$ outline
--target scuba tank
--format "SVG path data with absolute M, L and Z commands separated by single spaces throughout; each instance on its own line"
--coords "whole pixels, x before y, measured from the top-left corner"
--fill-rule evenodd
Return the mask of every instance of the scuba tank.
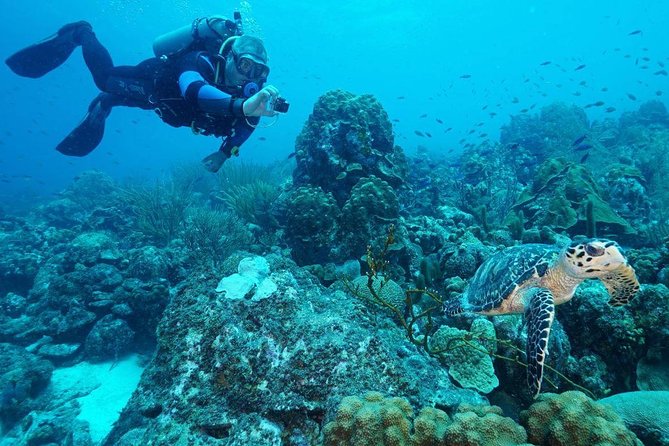
M 234 21 L 221 16 L 214 16 L 196 19 L 190 24 L 164 34 L 156 38 L 153 43 L 153 50 L 156 57 L 160 58 L 173 56 L 182 52 L 193 49 L 197 46 L 207 47 L 219 49 L 222 45 L 229 37 L 243 35 L 241 15 L 238 11 L 234 11 Z

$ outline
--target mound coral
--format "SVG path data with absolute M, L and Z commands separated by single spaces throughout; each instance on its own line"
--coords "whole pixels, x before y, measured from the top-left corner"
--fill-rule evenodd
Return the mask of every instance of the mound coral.
M 290 192 L 286 200 L 285 225 L 285 236 L 293 251 L 293 258 L 301 265 L 317 263 L 326 261 L 338 226 L 340 211 L 332 194 L 324 192 L 320 187 L 302 186 Z
M 402 184 L 406 169 L 406 160 L 400 148 L 395 146 L 391 123 L 386 112 L 378 101 L 371 95 L 357 95 L 341 90 L 329 91 L 319 98 L 312 113 L 296 141 L 296 155 L 297 167 L 293 173 L 295 185 L 310 184 L 314 186 L 320 186 L 324 191 L 333 193 L 339 205 L 343 205 L 353 187 L 361 178 L 374 175 L 396 186 Z
M 466 446 L 490 445 L 505 446 L 526 445 L 527 436 L 524 430 L 511 419 L 502 416 L 502 410 L 497 407 L 461 405 L 451 420 L 445 412 L 438 409 L 429 407 L 423 408 L 415 419 L 411 405 L 404 398 L 386 398 L 378 392 L 369 392 L 362 397 L 352 396 L 344 398 L 338 408 L 334 420 L 326 424 L 324 431 L 325 446 L 445 446 L 453 445 Z
M 361 178 L 355 185 L 351 191 L 350 196 L 342 208 L 340 238 L 349 254 L 355 257 L 363 255 L 366 247 L 370 240 L 385 232 L 385 228 L 399 218 L 399 202 L 397 196 L 389 183 L 378 177 L 372 175 L 369 177 Z
M 521 423 L 525 426 L 529 436 L 529 441 L 534 444 L 545 444 L 553 446 L 643 446 L 634 433 L 627 429 L 621 418 L 610 407 L 598 403 L 577 391 L 568 391 L 561 394 L 541 394 L 533 405 L 528 410 L 521 412 Z
M 511 418 L 504 417 L 500 408 L 495 406 L 473 406 L 466 404 L 461 404 L 452 418 L 452 422 L 446 429 L 444 435 L 445 445 L 471 446 L 486 445 L 507 446 L 527 444 L 527 434 L 523 428 L 515 423 Z
M 640 391 L 619 394 L 600 400 L 601 403 L 609 405 L 621 416 L 628 428 L 636 433 L 646 446 L 657 445 L 669 445 L 669 419 L 666 414 L 669 410 L 669 391 Z

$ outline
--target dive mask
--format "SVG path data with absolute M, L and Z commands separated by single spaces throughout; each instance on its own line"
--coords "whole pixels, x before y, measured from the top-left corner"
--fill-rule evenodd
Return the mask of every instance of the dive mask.
M 235 65 L 239 73 L 243 75 L 248 79 L 260 79 L 264 80 L 267 79 L 270 70 L 268 66 L 262 63 L 255 61 L 250 54 L 238 54 L 234 51 L 231 51 L 234 59 Z

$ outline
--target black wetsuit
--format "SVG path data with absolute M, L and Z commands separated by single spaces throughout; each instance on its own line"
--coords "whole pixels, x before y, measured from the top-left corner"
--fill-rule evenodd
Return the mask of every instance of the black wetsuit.
M 242 110 L 242 104 L 246 98 L 230 95 L 213 85 L 215 69 L 208 53 L 204 51 L 192 51 L 165 59 L 152 58 L 144 61 L 135 66 L 114 66 L 110 54 L 98 40 L 92 31 L 85 31 L 79 36 L 84 58 L 98 88 L 107 94 L 100 97 L 105 108 L 122 105 L 156 111 L 163 121 L 175 127 L 189 126 L 197 133 L 225 138 L 220 150 L 230 156 L 251 134 L 259 121 L 258 117 L 244 117 Z

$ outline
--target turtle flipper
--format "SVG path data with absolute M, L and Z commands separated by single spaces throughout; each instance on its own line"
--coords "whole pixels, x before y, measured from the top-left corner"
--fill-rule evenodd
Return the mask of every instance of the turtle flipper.
M 527 375 L 528 386 L 534 398 L 539 394 L 543 375 L 543 371 L 545 360 L 547 354 L 548 340 L 552 323 L 554 318 L 554 302 L 553 295 L 548 289 L 542 288 L 534 288 L 528 291 L 529 297 L 525 313 L 527 325 L 527 343 L 526 350 L 528 366 Z
M 634 298 L 639 289 L 639 283 L 634 270 L 631 266 L 626 264 L 615 270 L 610 272 L 600 278 L 609 292 L 610 299 L 608 303 L 613 306 L 619 306 L 627 304 L 630 300 Z

